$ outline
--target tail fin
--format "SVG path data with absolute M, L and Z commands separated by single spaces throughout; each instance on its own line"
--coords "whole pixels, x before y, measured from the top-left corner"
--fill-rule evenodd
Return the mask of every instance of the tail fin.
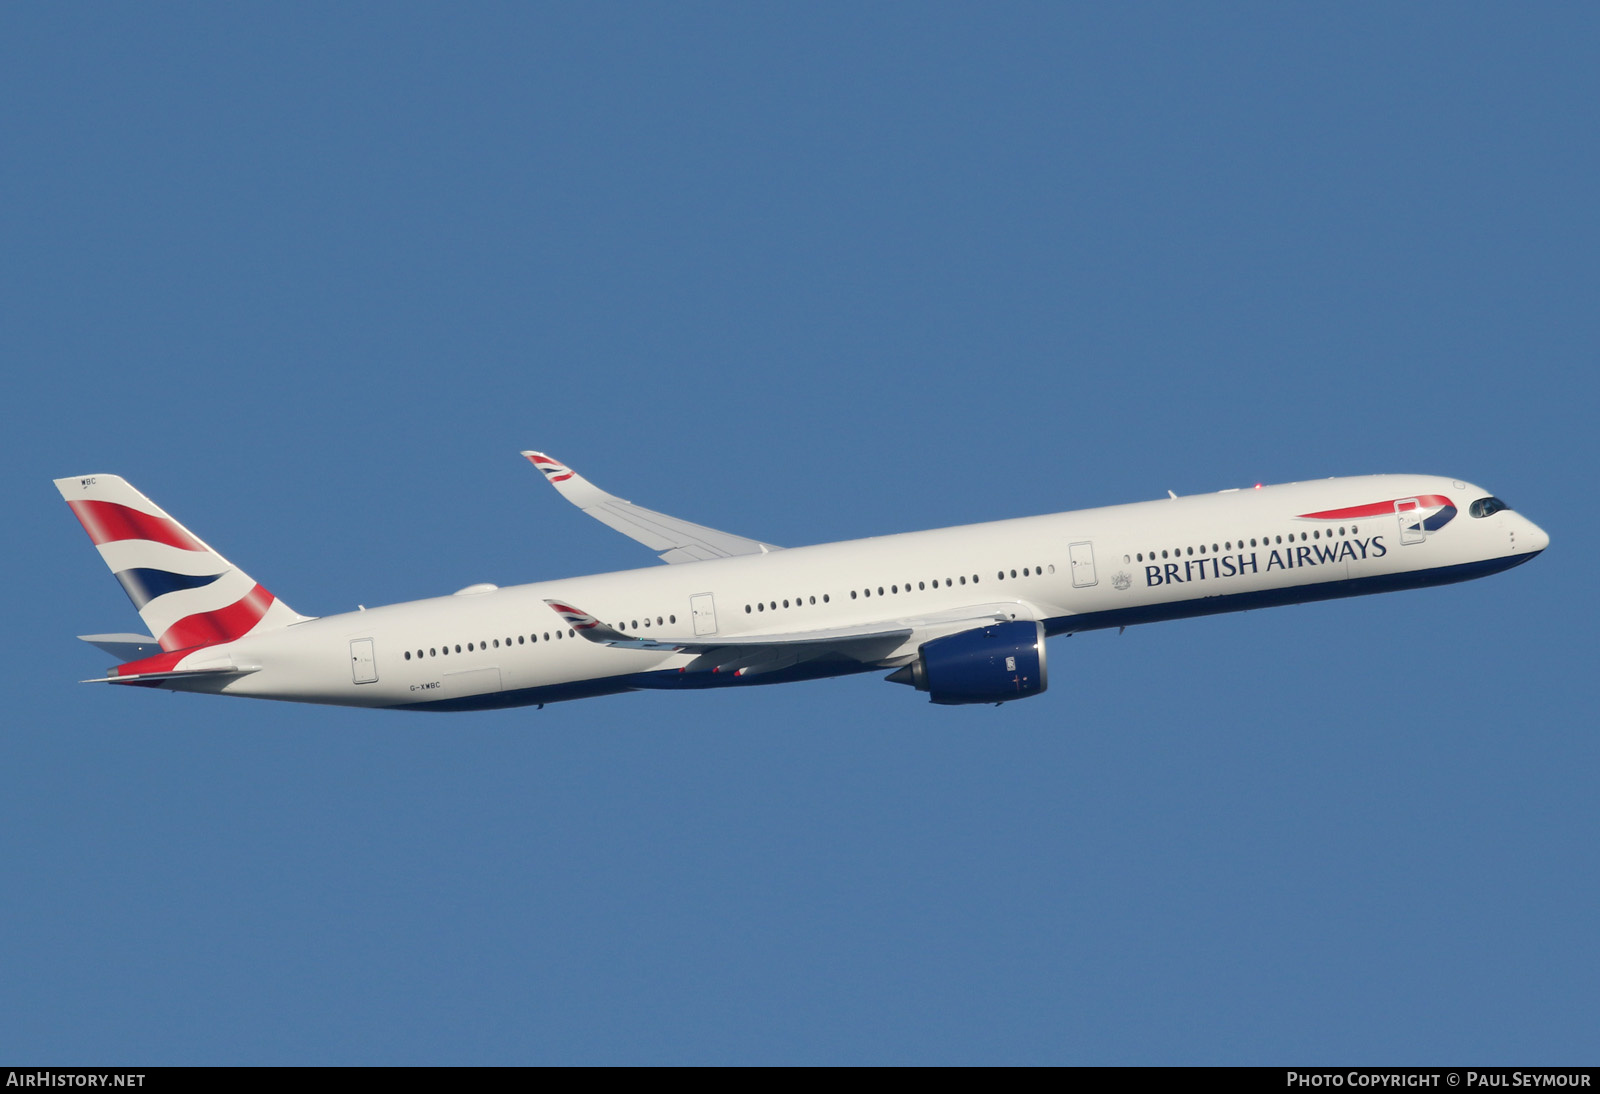
M 164 652 L 230 642 L 250 632 L 277 628 L 305 619 L 199 539 L 119 476 L 102 474 L 58 479 L 55 483 Z

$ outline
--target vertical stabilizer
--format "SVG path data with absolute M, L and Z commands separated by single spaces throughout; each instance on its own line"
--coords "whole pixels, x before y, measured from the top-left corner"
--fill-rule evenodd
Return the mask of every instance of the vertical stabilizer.
M 232 641 L 252 632 L 280 627 L 305 619 L 206 544 L 119 476 L 102 474 L 59 479 L 54 482 L 163 650 L 168 652 Z

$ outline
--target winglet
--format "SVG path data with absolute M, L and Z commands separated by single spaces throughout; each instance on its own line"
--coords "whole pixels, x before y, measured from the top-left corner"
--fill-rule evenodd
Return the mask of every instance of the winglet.
M 623 638 L 622 634 L 602 623 L 591 615 L 577 608 L 556 600 L 546 599 L 546 603 L 562 617 L 564 621 L 580 635 L 592 641 L 602 642 L 614 638 Z
M 683 648 L 679 644 L 632 637 L 605 624 L 582 610 L 561 601 L 546 599 L 546 603 L 569 625 L 577 635 L 597 644 L 633 649 L 674 652 Z
M 716 530 L 642 507 L 602 490 L 568 467 L 547 454 L 529 450 L 521 453 L 564 498 L 594 518 L 655 551 L 667 563 L 679 563 L 762 553 L 780 549 L 774 545 Z
M 525 450 L 521 454 L 531 462 L 554 483 L 563 482 L 573 477 L 575 473 L 546 454 L 530 450 Z
M 573 504 L 585 510 L 611 502 L 629 505 L 627 501 L 601 490 L 576 472 L 547 454 L 529 450 L 521 453 L 558 491 L 561 495 Z

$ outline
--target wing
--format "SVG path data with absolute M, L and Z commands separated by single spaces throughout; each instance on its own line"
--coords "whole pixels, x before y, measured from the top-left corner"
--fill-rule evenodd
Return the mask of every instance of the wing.
M 594 518 L 659 553 L 659 557 L 670 564 L 771 552 L 782 548 L 723 532 L 644 508 L 599 489 L 583 477 L 549 456 L 533 450 L 522 453 L 567 500 Z
M 648 639 L 623 633 L 565 602 L 546 599 L 547 603 L 582 637 L 594 643 L 628 649 L 696 653 L 732 647 L 825 645 L 830 646 L 862 642 L 902 641 L 913 633 L 912 625 L 899 623 L 856 628 L 840 628 L 767 635 L 743 635 L 718 638 L 700 637 L 689 639 Z
M 787 668 L 802 662 L 826 658 L 853 660 L 869 665 L 889 656 L 914 633 L 910 625 L 791 633 L 779 635 L 748 635 L 719 639 L 654 640 L 630 636 L 607 625 L 587 613 L 562 601 L 546 601 L 579 635 L 592 642 L 616 648 L 700 655 L 679 672 L 731 673 L 740 677 Z
M 643 638 L 617 630 L 564 601 L 545 600 L 579 636 L 597 644 L 626 649 L 699 655 L 696 660 L 678 671 L 732 672 L 741 676 L 787 668 L 801 662 L 822 659 L 845 659 L 873 665 L 906 653 L 907 642 L 918 643 L 996 621 L 1038 617 L 1037 609 L 1020 601 L 971 606 L 924 617 L 881 622 L 854 628 L 838 628 L 764 635 L 742 635 L 719 638 L 701 637 L 680 640 Z

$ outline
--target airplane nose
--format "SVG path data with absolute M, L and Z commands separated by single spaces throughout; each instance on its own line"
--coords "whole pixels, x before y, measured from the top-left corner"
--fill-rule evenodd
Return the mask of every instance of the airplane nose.
M 1541 552 L 1548 547 L 1550 539 L 1547 533 L 1531 521 L 1524 520 L 1525 528 L 1519 538 L 1518 547 L 1531 553 Z

